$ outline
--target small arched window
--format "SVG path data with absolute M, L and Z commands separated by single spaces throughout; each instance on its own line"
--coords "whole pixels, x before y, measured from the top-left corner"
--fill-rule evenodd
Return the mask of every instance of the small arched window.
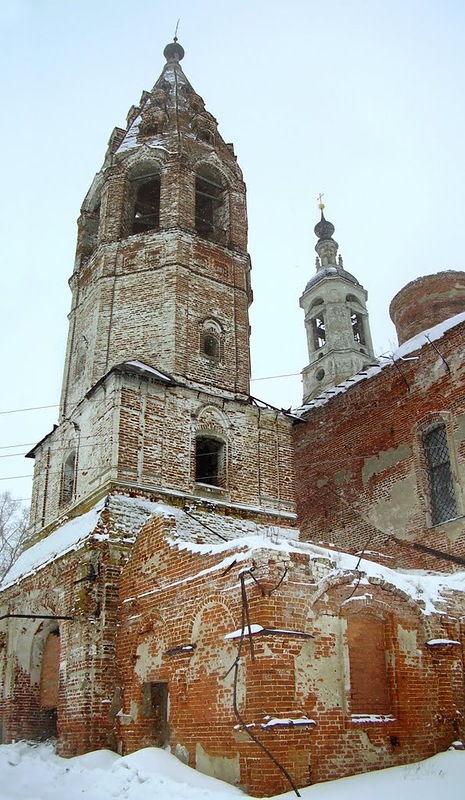
M 225 446 L 224 442 L 216 438 L 205 435 L 196 437 L 195 465 L 195 482 L 220 487 L 225 486 Z
M 220 357 L 220 343 L 218 337 L 214 334 L 210 332 L 204 334 L 203 341 L 203 351 L 205 355 L 215 361 L 218 361 Z
M 195 180 L 195 228 L 198 234 L 207 239 L 220 242 L 226 241 L 229 224 L 228 215 L 227 194 L 221 174 L 205 164 L 198 169 Z
M 60 506 L 69 503 L 73 499 L 75 490 L 76 451 L 74 449 L 67 457 L 63 465 L 62 472 L 60 500 Z
M 222 363 L 224 352 L 223 329 L 219 323 L 214 319 L 209 318 L 202 321 L 199 325 L 199 350 L 201 355 L 205 357 L 211 362 Z

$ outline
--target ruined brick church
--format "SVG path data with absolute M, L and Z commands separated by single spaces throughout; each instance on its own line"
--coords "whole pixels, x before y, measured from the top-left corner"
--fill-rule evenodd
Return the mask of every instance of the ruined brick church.
M 303 372 L 303 404 L 291 414 L 251 398 L 248 307 L 252 301 L 247 235 L 246 189 L 232 146 L 222 140 L 213 117 L 180 68 L 184 51 L 176 40 L 165 48 L 166 64 L 156 84 L 128 114 L 126 129 L 114 129 L 101 171 L 96 176 L 81 208 L 59 422 L 27 455 L 35 460 L 30 541 L 1 586 L 0 625 L 3 741 L 57 737 L 57 753 L 68 756 L 104 747 L 125 753 L 147 746 L 167 747 L 183 762 L 261 797 L 354 773 L 416 761 L 448 747 L 463 736 L 465 611 L 465 273 L 449 271 L 417 279 L 399 292 L 390 306 L 401 346 L 390 357 L 377 361 L 371 342 L 365 289 L 344 266 L 323 209 L 316 227 L 317 268 L 301 295 L 309 357 Z

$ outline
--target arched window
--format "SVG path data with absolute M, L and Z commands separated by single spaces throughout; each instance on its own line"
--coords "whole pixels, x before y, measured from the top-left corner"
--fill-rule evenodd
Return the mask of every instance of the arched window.
M 229 225 L 227 201 L 227 194 L 222 176 L 216 170 L 204 165 L 199 168 L 196 174 L 195 185 L 195 227 L 198 234 L 213 241 L 225 242 Z
M 133 180 L 134 201 L 132 218 L 131 233 L 135 234 L 152 230 L 158 229 L 160 218 L 160 175 L 152 175 L 142 178 Z
M 423 433 L 422 439 L 425 458 L 431 513 L 431 523 L 435 525 L 456 518 L 458 514 L 456 495 L 453 481 L 446 426 L 442 421 Z
M 387 670 L 385 621 L 371 614 L 356 614 L 348 617 L 347 622 L 347 638 L 349 654 L 350 672 L 350 713 L 355 714 L 368 714 L 385 715 L 391 713 L 391 702 Z
M 204 354 L 210 358 L 215 361 L 219 360 L 220 354 L 220 344 L 219 340 L 217 336 L 210 332 L 204 334 L 203 341 L 203 348 Z
M 63 465 L 62 472 L 60 500 L 60 504 L 63 505 L 69 503 L 73 499 L 75 488 L 76 453 L 74 449 L 67 457 Z
M 225 446 L 224 442 L 216 438 L 205 435 L 196 437 L 195 465 L 195 482 L 221 487 L 225 485 Z
M 215 319 L 204 319 L 199 325 L 199 335 L 200 333 L 199 346 L 200 354 L 205 357 L 211 362 L 222 362 L 224 353 L 223 330 L 220 324 Z

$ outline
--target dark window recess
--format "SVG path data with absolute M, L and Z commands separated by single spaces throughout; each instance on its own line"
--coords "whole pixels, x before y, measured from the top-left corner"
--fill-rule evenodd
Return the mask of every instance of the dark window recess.
M 322 315 L 318 316 L 320 317 L 315 317 L 312 321 L 313 332 L 314 346 L 316 350 L 323 346 L 326 342 L 326 333 L 324 319 Z
M 454 518 L 458 516 L 455 492 L 453 483 L 446 429 L 445 424 L 440 424 L 423 434 L 423 443 L 427 467 L 427 474 L 430 500 L 432 524 L 435 525 Z
M 158 176 L 149 180 L 135 183 L 135 193 L 134 212 L 132 224 L 132 233 L 135 234 L 156 229 L 159 227 L 160 210 L 160 180 Z
M 208 333 L 204 335 L 203 342 L 203 350 L 204 354 L 213 360 L 219 360 L 220 354 L 220 346 L 218 338 L 213 334 Z
M 224 443 L 216 439 L 204 437 L 198 437 L 196 440 L 196 469 L 195 478 L 196 482 L 217 486 L 222 486 L 224 481 Z
M 168 706 L 168 683 L 164 682 L 147 682 L 142 685 L 141 708 L 141 715 L 143 718 L 151 721 L 151 726 L 150 738 L 153 742 L 153 746 L 160 747 L 166 747 L 169 743 Z
M 217 239 L 222 233 L 220 228 L 224 198 L 224 194 L 223 187 L 211 179 L 197 175 L 195 186 L 195 225 L 197 233 L 208 239 Z
M 73 451 L 67 458 L 63 466 L 62 473 L 60 503 L 64 504 L 69 502 L 73 499 L 75 487 L 76 453 Z
M 364 330 L 363 320 L 362 316 L 356 313 L 351 313 L 351 323 L 354 341 L 362 345 L 366 345 Z

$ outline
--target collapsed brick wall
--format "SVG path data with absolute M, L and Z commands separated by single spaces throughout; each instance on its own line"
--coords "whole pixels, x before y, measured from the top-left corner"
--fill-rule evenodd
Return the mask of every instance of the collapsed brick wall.
M 463 711 L 463 668 L 460 648 L 454 644 L 431 647 L 425 643 L 434 637 L 462 639 L 458 622 L 445 624 L 439 616 L 425 617 L 417 605 L 393 586 L 374 583 L 353 593 L 353 575 L 331 577 L 331 563 L 315 562 L 304 553 L 262 549 L 247 553 L 247 545 L 204 547 L 184 544 L 176 536 L 176 519 L 157 517 L 145 525 L 122 576 L 118 656 L 124 688 L 119 733 L 123 753 L 154 743 L 161 731 L 154 711 L 147 713 L 147 686 L 166 685 L 169 696 L 169 743 L 173 752 L 191 766 L 242 786 L 256 796 L 271 795 L 290 788 L 280 772 L 246 734 L 234 712 L 234 666 L 239 639 L 224 637 L 241 628 L 242 612 L 239 572 L 253 567 L 259 585 L 247 576 L 250 622 L 279 632 L 253 635 L 254 659 L 245 640 L 238 669 L 236 701 L 241 717 L 293 777 L 298 786 L 421 759 L 447 747 L 458 736 Z M 382 705 L 365 708 L 355 702 L 347 633 L 348 617 L 361 613 L 369 619 L 382 619 L 386 634 L 386 694 Z M 358 682 L 374 678 L 360 652 Z M 210 525 L 215 529 L 215 516 L 212 512 Z
M 23 614 L 23 618 L 5 618 L 0 624 L 4 633 L 4 657 L 2 673 L 2 703 L 3 741 L 26 738 L 38 741 L 58 735 L 57 753 L 68 756 L 103 747 L 115 748 L 114 719 L 120 705 L 115 697 L 115 688 L 118 684 L 115 651 L 118 580 L 123 552 L 118 546 L 94 540 L 87 545 L 62 557 L 38 572 L 5 589 L 2 593 L 2 608 L 13 614 Z M 44 650 L 51 638 L 55 640 L 56 650 L 50 660 Z M 46 690 L 46 677 L 59 677 L 59 685 Z M 59 671 L 56 675 L 56 658 L 59 658 Z
M 365 552 L 376 560 L 383 559 L 392 566 L 406 566 L 449 571 L 463 567 L 465 555 L 465 536 L 463 487 L 465 483 L 465 420 L 463 347 L 465 343 L 465 326 L 461 324 L 450 330 L 432 346 L 427 343 L 412 355 L 412 360 L 400 361 L 363 381 L 305 414 L 305 423 L 296 425 L 294 431 L 296 490 L 299 524 L 303 538 L 317 542 L 322 541 L 349 552 Z M 433 527 L 431 523 L 426 469 L 420 433 L 437 420 L 446 423 L 459 518 Z M 431 548 L 452 556 L 452 560 L 430 553 Z M 453 556 L 463 560 L 454 562 Z

